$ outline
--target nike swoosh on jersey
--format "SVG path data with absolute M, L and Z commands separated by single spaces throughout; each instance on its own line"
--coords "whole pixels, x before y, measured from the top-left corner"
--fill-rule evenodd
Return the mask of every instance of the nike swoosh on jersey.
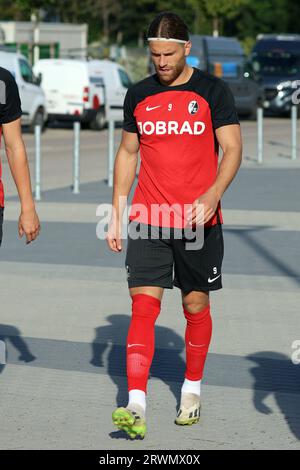
M 152 107 L 147 106 L 146 109 L 146 111 L 150 111 L 158 108 L 162 106 L 160 105 Z
M 222 275 L 220 273 L 218 276 L 212 279 L 208 278 L 208 282 L 210 283 L 214 281 Z

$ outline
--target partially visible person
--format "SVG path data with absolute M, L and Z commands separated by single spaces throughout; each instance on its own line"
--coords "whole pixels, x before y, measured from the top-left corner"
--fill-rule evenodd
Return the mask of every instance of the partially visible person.
M 11 173 L 17 188 L 21 206 L 21 210 L 19 218 L 18 227 L 19 237 L 25 235 L 27 244 L 36 239 L 40 231 L 40 222 L 36 211 L 32 193 L 29 168 L 25 146 L 22 138 L 21 127 L 21 118 L 22 112 L 18 88 L 12 74 L 4 68 L 0 67 L 0 147 L 2 134 L 3 135 L 6 153 Z M 3 184 L 1 179 L 2 175 L 1 162 L 0 160 L 0 245 L 1 247 L 3 231 L 2 228 L 3 224 L 4 206 L 4 193 Z

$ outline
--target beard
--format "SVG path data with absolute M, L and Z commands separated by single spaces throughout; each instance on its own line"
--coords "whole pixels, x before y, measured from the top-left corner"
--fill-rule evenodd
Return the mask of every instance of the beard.
M 183 61 L 173 66 L 169 66 L 165 68 L 167 70 L 165 71 L 159 68 L 159 66 L 155 67 L 156 71 L 157 74 L 161 81 L 167 84 L 167 83 L 171 83 L 177 79 L 178 77 L 182 72 L 185 66 L 185 62 L 183 59 Z

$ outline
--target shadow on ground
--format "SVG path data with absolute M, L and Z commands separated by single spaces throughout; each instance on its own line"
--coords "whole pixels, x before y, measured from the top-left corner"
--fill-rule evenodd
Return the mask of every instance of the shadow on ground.
M 126 371 L 126 341 L 130 319 L 128 314 L 114 314 L 106 317 L 107 325 L 95 328 L 95 337 L 92 343 L 48 339 L 22 337 L 20 330 L 12 325 L 0 325 L 0 340 L 5 343 L 7 351 L 7 364 L 0 364 L 0 372 L 11 364 L 24 365 L 34 367 L 108 375 L 117 388 L 116 406 L 126 406 L 128 398 Z M 208 353 L 203 384 L 214 386 L 253 390 L 253 403 L 257 412 L 269 415 L 278 410 L 271 410 L 264 402 L 269 395 L 273 396 L 292 434 L 300 441 L 300 365 L 293 364 L 290 357 L 273 351 L 259 351 L 246 357 L 227 354 Z M 150 380 L 161 379 L 169 388 L 179 407 L 180 392 L 185 370 L 185 345 L 182 337 L 169 328 L 156 324 L 155 335 L 156 348 L 150 371 Z M 112 438 L 124 438 L 123 431 L 109 433 Z M 238 419 L 238 406 L 235 411 Z M 4 374 L 1 380 L 6 380 Z
M 273 394 L 288 426 L 297 439 L 300 439 L 300 365 L 293 364 L 287 356 L 275 352 L 265 351 L 250 355 L 245 358 L 231 355 L 209 354 L 206 363 L 204 382 L 210 385 L 224 386 L 240 388 L 252 388 L 254 393 L 253 403 L 258 412 L 271 415 L 272 411 L 262 402 L 266 397 Z M 128 399 L 127 382 L 123 381 L 126 374 L 126 346 L 119 345 L 126 340 L 129 323 L 128 315 L 110 315 L 107 319 L 111 324 L 96 329 L 96 336 L 92 346 L 92 358 L 91 363 L 96 367 L 104 367 L 104 361 L 107 365 L 107 372 L 117 387 L 117 394 L 116 398 L 117 406 L 126 406 Z M 185 365 L 185 346 L 183 338 L 168 328 L 156 325 L 155 333 L 156 349 L 150 372 L 150 378 L 159 379 L 166 383 L 177 401 L 177 410 L 179 405 L 181 385 L 184 379 Z M 114 438 L 120 438 L 125 434 L 121 430 L 109 435 Z M 249 369 L 248 361 L 255 362 L 256 366 Z M 107 355 L 105 361 L 102 360 L 106 351 Z
M 263 402 L 268 396 L 273 395 L 279 408 L 281 411 L 290 430 L 299 441 L 300 439 L 300 364 L 293 364 L 290 358 L 282 354 L 271 351 L 263 351 L 247 356 L 247 359 L 255 363 L 255 367 L 251 368 L 250 371 L 254 379 L 254 383 L 253 388 L 254 392 L 253 397 L 253 402 L 257 411 L 268 416 L 274 411 Z
M 29 363 L 35 360 L 37 358 L 33 355 L 32 355 L 26 342 L 22 337 L 19 329 L 12 325 L 8 325 L 0 324 L 0 341 L 2 341 L 4 345 L 5 364 L 0 362 L 0 374 L 4 370 L 6 362 L 10 361 L 9 360 L 9 356 L 7 354 L 7 343 L 10 342 L 11 344 L 19 354 L 18 359 L 21 362 Z

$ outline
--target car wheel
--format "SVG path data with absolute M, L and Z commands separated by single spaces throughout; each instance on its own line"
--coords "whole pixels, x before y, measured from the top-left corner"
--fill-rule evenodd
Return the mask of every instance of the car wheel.
M 31 123 L 29 127 L 29 131 L 32 133 L 36 132 L 35 131 L 35 126 L 40 125 L 41 129 L 41 132 L 44 132 L 45 128 L 44 113 L 43 108 L 42 110 L 41 108 L 37 110 Z
M 95 130 L 101 130 L 105 128 L 106 122 L 105 113 L 103 109 L 99 109 L 96 114 L 92 121 L 90 123 L 90 129 Z

